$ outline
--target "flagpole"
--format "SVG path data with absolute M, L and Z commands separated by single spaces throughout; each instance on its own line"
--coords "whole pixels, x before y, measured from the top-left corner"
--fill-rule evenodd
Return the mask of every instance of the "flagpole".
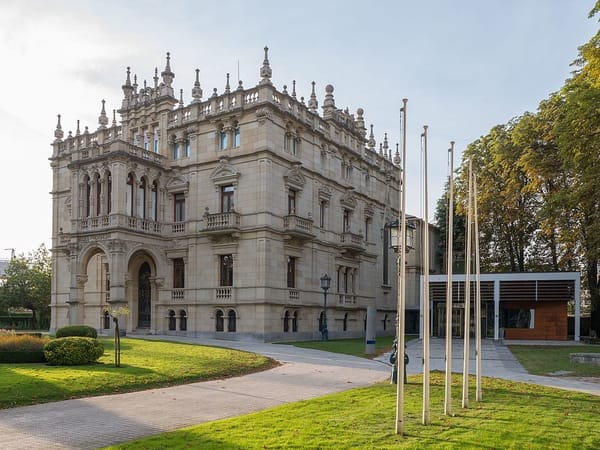
M 429 288 L 429 234 L 428 211 L 428 158 L 427 135 L 428 127 L 426 124 L 422 135 L 424 144 L 423 149 L 424 172 L 423 199 L 423 216 L 422 238 L 423 284 L 423 402 L 422 423 L 425 425 L 429 424 L 430 400 L 430 345 L 429 341 L 430 333 Z
M 444 411 L 446 415 L 452 415 L 451 389 L 452 377 L 452 290 L 452 276 L 453 270 L 452 266 L 453 260 L 453 155 L 455 142 L 451 141 L 451 146 L 449 150 L 449 188 L 448 209 L 447 250 L 447 273 L 446 306 L 446 353 L 445 376 L 445 396 Z
M 401 109 L 402 115 L 402 167 L 400 187 L 401 234 L 400 235 L 401 239 L 399 249 L 398 261 L 399 265 L 398 270 L 398 317 L 397 334 L 398 338 L 397 347 L 397 377 L 396 434 L 403 435 L 404 403 L 404 386 L 405 368 L 404 364 L 405 352 L 405 286 L 406 244 L 406 126 L 407 104 L 408 99 L 402 99 L 403 105 Z
M 464 313 L 464 330 L 463 377 L 462 408 L 468 408 L 469 404 L 468 394 L 469 384 L 469 371 L 470 341 L 470 321 L 471 269 L 471 248 L 472 230 L 471 226 L 472 216 L 472 161 L 469 159 L 468 172 L 468 193 L 467 200 L 468 202 L 467 211 L 465 263 L 465 290 Z
M 481 351 L 481 298 L 480 275 L 480 262 L 479 243 L 478 220 L 477 197 L 478 197 L 476 172 L 472 172 L 473 184 L 473 195 L 474 217 L 474 234 L 475 252 L 476 290 L 475 316 L 477 317 L 476 322 L 476 401 L 482 401 L 481 370 L 481 360 L 482 356 Z

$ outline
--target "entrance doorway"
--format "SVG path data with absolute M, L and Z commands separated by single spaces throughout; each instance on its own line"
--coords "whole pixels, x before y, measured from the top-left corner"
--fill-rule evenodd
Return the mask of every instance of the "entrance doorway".
M 150 281 L 151 273 L 150 267 L 148 263 L 144 262 L 139 269 L 138 278 L 138 321 L 137 328 L 150 328 L 151 324 L 151 285 Z

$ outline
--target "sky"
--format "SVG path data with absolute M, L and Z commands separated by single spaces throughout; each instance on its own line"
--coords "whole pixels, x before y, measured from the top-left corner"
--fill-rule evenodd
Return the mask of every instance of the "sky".
M 126 68 L 130 65 L 141 86 L 145 78 L 151 84 L 155 66 L 164 69 L 166 51 L 170 52 L 176 92 L 184 88 L 184 103 L 189 104 L 196 68 L 200 68 L 200 80 L 206 99 L 215 87 L 222 94 L 228 73 L 249 88 L 257 84 L 264 55 L 263 47 L 268 45 L 273 84 L 280 90 L 296 81 L 297 96 L 310 97 L 311 81 L 315 81 L 319 105 L 323 104 L 326 84 L 332 84 L 337 108 L 364 109 L 367 127 L 373 123 L 377 146 L 387 132 L 391 144 L 401 141 L 400 112 L 403 98 L 407 98 L 407 213 L 422 217 L 422 126 L 428 126 L 430 222 L 448 176 L 448 147 L 455 140 L 454 167 L 460 164 L 463 149 L 495 126 L 537 108 L 539 102 L 561 88 L 570 75 L 578 47 L 588 41 L 598 29 L 598 20 L 587 18 L 595 0 L 378 0 L 366 1 L 342 0 L 317 1 L 185 0 L 70 1 L 48 0 L 0 0 L 0 187 L 0 258 L 8 258 L 13 248 L 17 254 L 27 254 L 43 244 L 51 248 L 52 176 L 49 160 L 58 114 L 62 115 L 63 131 L 74 130 L 78 119 L 92 131 L 97 128 L 102 98 L 108 111 L 119 108 Z

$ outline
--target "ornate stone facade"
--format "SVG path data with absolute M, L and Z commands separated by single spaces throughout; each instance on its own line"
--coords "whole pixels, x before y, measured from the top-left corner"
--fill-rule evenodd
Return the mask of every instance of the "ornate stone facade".
M 326 86 L 321 117 L 313 82 L 309 101 L 297 97 L 295 80 L 291 92 L 276 90 L 271 81 L 272 72 L 266 47 L 258 85 L 247 89 L 241 83 L 231 90 L 228 74 L 224 92 L 204 99 L 197 69 L 190 104 L 183 103 L 183 89 L 176 99 L 169 53 L 160 80 L 156 69 L 153 86 L 140 86 L 127 68 L 121 108 L 108 118 L 103 100 L 96 132 L 76 130 L 65 138 L 59 116 L 53 146 L 53 244 L 52 330 L 64 325 L 86 323 L 108 334 L 113 325 L 104 311 L 128 305 L 131 314 L 121 320 L 128 332 L 163 334 L 173 333 L 233 339 L 283 340 L 320 338 L 319 326 L 324 304 L 319 279 L 326 272 L 333 278 L 326 302 L 329 337 L 364 335 L 367 306 L 376 306 L 378 333 L 393 334 L 396 309 L 396 255 L 384 246 L 384 224 L 397 216 L 399 169 L 393 163 L 386 137 L 377 150 L 372 126 L 368 137 L 362 108 L 355 113 L 336 108 L 331 84 Z

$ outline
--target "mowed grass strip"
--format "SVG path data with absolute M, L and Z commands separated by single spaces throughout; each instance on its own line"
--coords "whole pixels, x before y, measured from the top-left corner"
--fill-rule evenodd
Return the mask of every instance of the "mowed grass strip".
M 395 435 L 395 417 L 396 385 L 381 384 L 330 395 L 316 399 L 284 405 L 244 416 L 212 422 L 110 447 L 109 449 L 390 449 L 404 448 L 413 449 L 596 449 L 600 448 L 600 416 L 600 397 L 493 378 L 482 378 L 484 402 L 476 402 L 472 400 L 468 409 L 461 408 L 462 376 L 453 376 L 453 417 L 443 415 L 444 391 L 444 373 L 434 372 L 431 377 L 431 420 L 428 426 L 422 425 L 422 376 L 411 376 L 405 390 L 404 436 Z M 474 398 L 474 381 L 471 377 L 471 399 Z
M 569 376 L 576 377 L 600 377 L 600 365 L 576 363 L 570 363 L 570 353 L 600 353 L 600 345 L 570 346 L 523 345 L 508 345 L 511 352 L 529 373 L 539 375 L 554 375 L 558 373 Z
M 0 408 L 4 409 L 19 406 L 61 400 L 106 394 L 119 393 L 185 383 L 230 377 L 267 369 L 278 364 L 267 357 L 242 351 L 173 342 L 121 338 L 121 368 L 114 368 L 114 347 L 112 338 L 101 338 L 106 351 L 97 364 L 81 366 L 51 366 L 44 364 L 0 364 Z

